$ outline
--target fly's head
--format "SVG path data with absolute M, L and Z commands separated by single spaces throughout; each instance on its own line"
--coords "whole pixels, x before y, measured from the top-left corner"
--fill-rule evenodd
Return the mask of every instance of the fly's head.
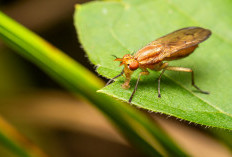
M 125 66 L 125 70 L 129 71 L 128 70 L 132 72 L 138 69 L 139 67 L 139 63 L 132 55 L 128 54 L 127 54 L 122 57 L 124 58 L 117 58 L 113 61 L 118 61 L 122 62 L 120 64 L 120 66 L 123 65 Z

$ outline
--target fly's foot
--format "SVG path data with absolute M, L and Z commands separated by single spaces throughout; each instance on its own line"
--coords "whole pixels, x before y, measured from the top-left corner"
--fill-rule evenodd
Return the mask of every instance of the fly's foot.
M 130 87 L 131 86 L 127 83 L 123 83 L 125 84 L 122 84 L 122 88 L 125 89 L 129 89 Z

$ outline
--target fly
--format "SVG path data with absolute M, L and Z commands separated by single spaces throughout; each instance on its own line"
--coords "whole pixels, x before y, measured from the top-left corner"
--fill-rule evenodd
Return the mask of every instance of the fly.
M 158 97 L 161 98 L 160 87 L 160 81 L 162 76 L 166 70 L 186 72 L 191 72 L 192 84 L 199 92 L 206 94 L 210 93 L 201 89 L 195 84 L 194 77 L 194 73 L 192 69 L 183 67 L 169 66 L 168 62 L 162 62 L 164 61 L 168 61 L 180 59 L 186 57 L 192 53 L 198 46 L 198 44 L 208 39 L 211 34 L 210 30 L 198 27 L 186 27 L 188 28 L 183 28 L 166 35 L 150 43 L 146 46 L 139 50 L 133 55 L 129 54 L 124 55 L 123 58 L 117 58 L 113 61 L 121 61 L 120 66 L 124 64 L 124 68 L 121 73 L 108 81 L 106 85 L 108 85 L 114 81 L 114 79 L 118 78 L 124 74 L 126 77 L 124 84 L 123 83 L 122 88 L 126 89 L 130 88 L 130 84 L 131 78 L 132 73 L 139 68 L 142 70 L 139 74 L 135 87 L 129 99 L 129 103 L 131 103 L 133 97 L 137 89 L 138 85 L 141 75 L 149 75 L 149 71 L 146 69 L 151 69 L 157 71 L 162 71 L 158 79 Z

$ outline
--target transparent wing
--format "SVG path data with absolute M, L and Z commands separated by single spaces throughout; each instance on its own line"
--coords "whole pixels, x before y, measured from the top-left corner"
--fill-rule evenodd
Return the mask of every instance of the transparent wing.
M 163 59 L 172 55 L 174 55 L 174 53 L 180 50 L 195 46 L 196 45 L 202 42 L 208 38 L 211 34 L 211 32 L 210 30 L 198 27 L 187 27 L 173 32 L 162 37 L 150 43 L 149 45 L 162 45 L 162 52 L 160 52 L 158 56 L 157 56 L 153 59 L 150 60 L 148 64 L 150 64 L 154 63 L 158 61 L 162 61 Z

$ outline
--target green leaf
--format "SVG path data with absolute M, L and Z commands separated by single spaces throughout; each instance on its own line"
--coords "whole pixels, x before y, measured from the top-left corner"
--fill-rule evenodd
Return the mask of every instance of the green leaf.
M 206 95 L 196 92 L 191 85 L 190 74 L 178 72 L 165 72 L 165 76 L 161 79 L 161 92 L 162 98 L 157 98 L 157 79 L 160 72 L 151 71 L 150 76 L 143 76 L 138 86 L 138 89 L 132 101 L 134 105 L 156 112 L 160 112 L 200 124 L 221 128 L 232 129 L 232 61 L 232 55 L 231 51 L 232 47 L 232 18 L 228 15 L 232 15 L 232 2 L 228 0 L 207 0 L 203 1 L 199 0 L 190 1 L 174 0 L 122 0 L 118 1 L 91 2 L 78 7 L 78 12 L 75 16 L 76 21 L 75 23 L 78 28 L 79 37 L 83 46 L 87 53 L 91 62 L 98 66 L 98 73 L 108 78 L 111 78 L 119 74 L 122 69 L 117 62 L 113 62 L 114 57 L 112 55 L 119 57 L 129 53 L 135 52 L 153 40 L 180 28 L 191 26 L 198 26 L 212 30 L 212 35 L 208 40 L 201 44 L 197 50 L 191 55 L 185 59 L 169 62 L 173 66 L 179 66 L 192 68 L 195 73 L 195 83 L 204 90 L 210 91 L 210 95 Z M 128 100 L 133 90 L 139 70 L 133 74 L 130 90 L 125 90 L 121 88 L 124 78 L 120 78 L 114 83 L 98 91 L 128 102 Z

